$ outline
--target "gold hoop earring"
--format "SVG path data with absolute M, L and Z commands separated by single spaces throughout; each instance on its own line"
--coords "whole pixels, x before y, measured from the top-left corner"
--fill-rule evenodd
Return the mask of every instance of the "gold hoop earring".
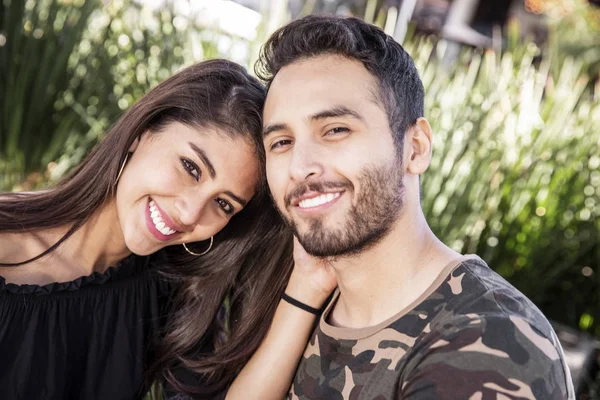
M 126 164 L 128 159 L 129 153 L 127 153 L 124 159 L 118 174 L 116 180 L 115 185 L 118 183 L 122 173 Z
M 210 243 L 208 249 L 201 253 L 196 253 L 189 250 L 185 243 L 182 244 L 185 250 L 190 254 L 196 256 L 202 256 L 208 253 L 211 249 L 213 245 L 213 236 L 211 236 L 210 241 Z

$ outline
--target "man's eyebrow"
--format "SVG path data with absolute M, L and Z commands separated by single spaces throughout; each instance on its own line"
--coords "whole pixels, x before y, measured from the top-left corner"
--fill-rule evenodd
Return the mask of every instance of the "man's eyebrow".
M 284 130 L 288 128 L 286 124 L 270 124 L 272 125 L 268 125 L 263 128 L 263 139 L 267 137 L 269 135 L 277 131 Z
M 247 205 L 248 201 L 234 194 L 230 191 L 225 191 L 224 193 L 228 195 L 230 197 L 235 201 L 239 203 L 242 207 L 245 207 Z
M 204 151 L 191 142 L 188 142 L 188 143 L 194 152 L 195 152 L 205 165 L 208 170 L 209 174 L 213 180 L 216 176 L 216 170 Z
M 340 106 L 335 106 L 329 109 L 319 112 L 311 116 L 310 120 L 314 121 L 328 118 L 343 117 L 352 117 L 359 120 L 364 122 L 364 118 L 357 112 L 345 106 L 338 105 Z
M 359 120 L 364 122 L 364 118 L 357 112 L 345 106 L 335 106 L 335 107 L 319 112 L 309 117 L 310 121 L 323 120 L 321 119 L 340 117 L 352 117 Z M 273 124 L 265 126 L 263 130 L 263 139 L 269 135 L 277 131 L 290 129 L 286 124 L 280 123 L 282 124 Z

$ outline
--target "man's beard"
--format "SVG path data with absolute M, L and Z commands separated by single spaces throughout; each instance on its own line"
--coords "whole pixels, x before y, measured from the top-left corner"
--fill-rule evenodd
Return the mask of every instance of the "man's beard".
M 300 232 L 297 223 L 291 220 L 289 216 L 283 216 L 294 232 L 300 243 L 309 254 L 318 257 L 334 257 L 355 255 L 378 243 L 391 229 L 395 221 L 399 218 L 403 205 L 404 186 L 402 182 L 402 173 L 398 161 L 386 165 L 374 167 L 366 167 L 358 178 L 360 193 L 357 193 L 356 200 L 347 213 L 341 228 L 326 228 L 324 219 L 328 217 L 306 219 L 307 227 L 304 232 Z M 295 189 L 291 195 L 299 196 L 308 190 L 322 192 L 335 188 L 345 189 L 351 192 L 355 191 L 354 186 L 351 182 L 347 181 L 342 183 L 310 182 Z M 286 196 L 286 206 L 290 209 L 291 196 Z

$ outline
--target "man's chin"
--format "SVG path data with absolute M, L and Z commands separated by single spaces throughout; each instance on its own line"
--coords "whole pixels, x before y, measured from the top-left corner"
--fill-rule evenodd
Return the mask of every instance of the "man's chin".
M 306 241 L 315 240 L 315 238 L 326 238 L 336 234 L 336 232 L 334 229 L 326 229 L 320 221 L 315 223 L 299 223 L 295 222 L 292 226 L 294 232 L 297 237 L 306 240 Z
M 332 243 L 330 239 L 337 237 L 338 233 L 319 230 L 318 232 L 312 231 L 303 231 L 301 232 L 295 231 L 296 236 L 307 253 L 312 256 L 321 258 L 328 257 L 335 255 L 340 252 L 340 243 Z
M 328 243 L 312 241 L 304 241 L 300 240 L 300 243 L 308 254 L 314 257 L 319 258 L 326 258 L 326 259 L 342 257 L 347 254 L 346 248 L 340 248 L 328 245 Z
M 338 218 L 331 215 L 292 215 L 291 222 L 296 230 L 306 234 L 306 233 L 314 231 L 315 229 L 329 231 L 333 232 L 337 229 L 339 229 L 344 226 L 343 218 Z

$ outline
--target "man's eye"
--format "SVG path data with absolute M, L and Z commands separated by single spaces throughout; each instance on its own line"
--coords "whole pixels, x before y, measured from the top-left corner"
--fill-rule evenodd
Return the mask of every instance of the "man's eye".
M 197 164 L 190 160 L 182 157 L 181 162 L 185 170 L 197 181 L 199 181 L 201 175 L 201 171 Z
M 349 129 L 344 127 L 335 127 L 325 132 L 325 136 L 329 135 L 333 135 L 341 133 L 345 133 L 349 132 Z
M 275 150 L 275 149 L 284 147 L 289 145 L 292 144 L 292 140 L 288 139 L 284 139 L 274 142 L 271 146 L 271 150 Z
M 224 212 L 229 215 L 233 213 L 234 211 L 234 209 L 232 205 L 227 201 L 223 199 L 219 198 L 218 198 L 214 201 L 216 201 L 218 205 L 223 211 Z

